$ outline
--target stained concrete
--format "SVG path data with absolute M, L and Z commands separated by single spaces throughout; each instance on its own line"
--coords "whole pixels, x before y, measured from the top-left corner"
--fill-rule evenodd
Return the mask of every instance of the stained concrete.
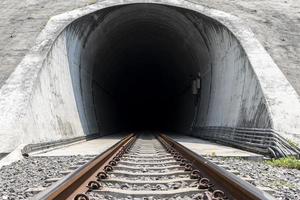
M 0 43 L 0 87 L 2 86 L 13 71 L 33 45 L 35 40 L 50 18 L 55 15 L 94 3 L 96 1 L 86 0 L 68 0 L 64 1 L 50 0 L 52 1 L 44 0 L 27 0 L 21 1 L 1 0 L 0 5 Z
M 262 128 L 276 129 L 284 136 L 299 140 L 298 132 L 300 128 L 299 118 L 300 108 L 299 97 L 261 45 L 254 37 L 252 32 L 237 18 L 228 14 L 183 1 L 150 1 L 164 5 L 136 5 L 116 7 L 108 7 L 133 3 L 143 3 L 143 1 L 112 2 L 105 1 L 100 3 L 51 18 L 47 25 L 38 38 L 36 44 L 0 90 L 0 109 L 1 137 L 7 141 L 7 146 L 2 147 L 3 151 L 9 151 L 20 143 L 37 142 L 71 137 L 100 132 L 104 134 L 124 128 L 117 122 L 130 119 L 126 125 L 140 117 L 135 115 L 144 107 L 139 107 L 132 113 L 120 117 L 119 112 L 113 110 L 111 96 L 118 100 L 127 99 L 116 104 L 123 109 L 130 100 L 128 91 L 116 97 L 111 93 L 124 86 L 131 88 L 127 81 L 118 82 L 117 77 L 125 72 L 117 68 L 118 60 L 126 58 L 124 51 L 118 52 L 113 47 L 134 29 L 118 29 L 116 19 L 122 19 L 124 24 L 130 27 L 143 27 L 145 31 L 151 26 L 153 33 L 147 36 L 150 41 L 155 41 L 162 47 L 168 46 L 159 41 L 159 34 L 173 33 L 175 40 L 182 39 L 181 44 L 173 46 L 174 56 L 168 50 L 165 57 L 151 57 L 161 61 L 166 57 L 175 63 L 180 53 L 183 62 L 174 69 L 168 67 L 157 74 L 164 75 L 162 79 L 152 81 L 159 81 L 157 97 L 160 98 L 164 91 L 173 91 L 170 95 L 175 103 L 170 107 L 172 112 L 165 112 L 172 121 L 165 121 L 163 128 L 181 131 L 187 133 L 192 129 L 203 126 Z M 201 86 L 198 97 L 193 96 L 191 84 L 200 71 Z M 118 47 L 128 47 L 132 44 L 136 44 L 138 49 L 139 42 L 144 42 L 142 29 L 140 34 Z M 149 116 L 154 116 L 160 110 L 156 107 L 168 102 L 159 101 L 155 107 L 156 111 Z M 144 105 L 148 106 L 148 93 L 144 92 Z M 159 88 L 164 79 L 168 81 L 165 88 Z M 101 57 L 101 52 L 107 52 L 109 58 L 104 61 L 105 56 Z M 132 84 L 138 92 L 142 87 L 137 86 L 140 82 Z M 175 78 L 163 78 L 168 72 Z M 93 69 L 105 69 L 105 74 Z M 134 51 L 129 51 L 133 57 L 137 55 Z M 134 78 L 135 73 L 129 73 L 129 77 Z M 142 15 L 142 19 L 133 17 Z M 107 36 L 108 42 L 103 44 Z M 141 44 L 143 48 L 149 44 Z M 183 54 L 188 49 L 189 54 Z M 105 7 L 109 8 L 96 12 Z M 74 19 L 78 20 L 69 25 Z M 167 38 L 171 42 L 173 37 Z M 111 36 L 112 31 L 117 33 Z M 122 18 L 122 14 L 128 17 Z M 132 58 L 126 61 L 132 62 Z M 109 74 L 106 70 L 112 70 Z
M 31 153 L 30 156 L 61 156 L 82 155 L 97 155 L 102 153 L 109 148 L 118 142 L 122 137 L 121 135 L 116 135 L 112 136 L 106 136 L 99 138 L 74 144 L 69 145 L 64 147 L 46 151 L 36 152 Z
M 206 0 L 189 0 L 195 3 L 230 13 L 244 20 L 244 23 L 252 29 L 258 39 L 271 56 L 295 89 L 300 95 L 300 74 L 299 65 L 300 59 L 298 55 L 300 54 L 300 48 L 299 44 L 300 36 L 297 32 L 300 27 L 298 11 L 300 7 L 299 0 L 262 0 L 258 1 L 238 0 L 229 0 L 225 2 L 222 0 L 216 0 L 212 1 Z M 0 5 L 0 54 L 1 72 L 0 85 L 3 85 L 5 81 L 14 70 L 24 56 L 33 45 L 38 34 L 43 28 L 51 16 L 79 7 L 98 2 L 95 0 L 75 0 L 65 1 L 27 0 L 21 2 L 17 0 L 1 0 Z M 23 39 L 25 34 L 26 40 Z
M 7 155 L 1 159 L 0 160 L 0 170 L 2 166 L 8 165 L 19 160 L 23 159 L 22 153 L 21 151 L 24 147 L 25 145 L 22 144 L 17 147 L 11 152 Z
M 207 156 L 228 157 L 235 157 L 247 159 L 252 160 L 261 160 L 263 159 L 263 155 L 258 154 L 245 151 L 235 148 L 226 146 L 197 138 L 188 136 L 170 135 L 172 139 L 199 155 L 203 156 Z

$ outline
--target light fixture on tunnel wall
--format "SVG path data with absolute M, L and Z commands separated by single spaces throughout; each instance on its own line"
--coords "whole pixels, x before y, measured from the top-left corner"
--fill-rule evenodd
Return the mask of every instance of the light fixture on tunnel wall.
M 198 74 L 196 81 L 197 79 L 197 89 L 200 90 L 201 84 L 201 83 L 200 79 L 201 75 L 199 71 Z
M 199 107 L 200 97 L 201 81 L 201 75 L 199 71 L 196 76 L 196 78 L 192 79 L 192 91 L 194 102 L 194 115 L 193 120 L 190 127 L 190 131 L 192 131 L 195 126 L 198 119 Z
M 198 72 L 196 79 L 193 79 L 192 82 L 192 94 L 195 95 L 199 94 L 200 87 L 201 87 L 200 72 Z
M 193 79 L 195 80 L 192 80 L 192 93 L 193 95 L 197 95 L 198 94 L 197 83 L 197 79 Z

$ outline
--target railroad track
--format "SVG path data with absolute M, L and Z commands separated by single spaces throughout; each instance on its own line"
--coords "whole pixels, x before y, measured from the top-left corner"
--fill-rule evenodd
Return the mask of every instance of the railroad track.
M 273 197 L 259 190 L 252 185 L 212 163 L 206 159 L 197 155 L 176 142 L 164 134 L 159 134 L 155 136 L 131 134 L 125 138 L 102 154 L 98 156 L 63 179 L 45 191 L 37 195 L 35 199 L 54 199 L 58 200 L 67 199 L 73 200 L 108 199 L 154 199 L 192 199 L 215 200 L 236 199 L 243 200 L 274 199 Z

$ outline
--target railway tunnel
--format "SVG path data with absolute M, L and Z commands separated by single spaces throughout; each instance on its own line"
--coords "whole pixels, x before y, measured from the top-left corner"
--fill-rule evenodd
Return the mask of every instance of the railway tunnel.
M 97 128 L 102 132 L 149 130 L 187 132 L 195 126 L 210 124 L 217 125 L 245 126 L 266 128 L 270 126 L 270 121 L 266 113 L 266 107 L 258 84 L 251 70 L 246 56 L 238 42 L 229 31 L 212 20 L 198 15 L 187 10 L 159 5 L 149 5 L 145 4 L 115 7 L 85 17 L 74 22 L 65 32 L 69 63 L 75 63 L 69 67 L 78 71 L 72 76 L 77 102 L 83 101 L 76 105 L 81 108 L 81 118 L 86 120 L 89 131 Z
M 139 3 L 111 6 L 95 10 L 74 19 L 59 28 L 51 27 L 58 32 L 57 36 L 47 29 L 41 33 L 42 39 L 33 50 L 39 52 L 41 66 L 32 67 L 36 72 L 26 72 L 28 80 L 34 80 L 29 84 L 20 85 L 20 93 L 25 93 L 26 87 L 33 83 L 24 98 L 28 104 L 23 104 L 22 98 L 16 99 L 21 101 L 18 111 L 4 109 L 12 123 L 4 123 L 2 133 L 13 132 L 9 136 L 10 140 L 3 151 L 10 151 L 13 146 L 22 143 L 43 142 L 94 134 L 103 135 L 121 132 L 148 130 L 177 133 L 210 139 L 249 150 L 266 154 L 275 151 L 281 155 L 293 153 L 288 144 L 282 139 L 274 145 L 274 128 L 279 127 L 276 122 L 283 122 L 275 117 L 274 110 L 267 101 L 266 92 L 270 87 L 261 82 L 253 65 L 259 64 L 254 57 L 250 58 L 240 40 L 225 25 L 213 18 L 190 9 L 176 6 L 160 4 Z M 54 38 L 52 43 L 44 38 L 47 34 Z M 67 22 L 58 15 L 59 25 Z M 237 34 L 247 32 L 243 29 L 236 29 Z M 251 52 L 256 47 L 248 44 Z M 278 111 L 283 110 L 288 111 L 284 105 Z M 31 64 L 25 63 L 24 69 Z M 68 12 L 65 16 L 72 16 Z M 79 15 L 74 11 L 74 16 Z M 17 95 L 11 95 L 12 99 Z M 22 138 L 16 141 L 16 137 Z M 52 26 L 50 21 L 48 27 Z
M 188 130 L 193 118 L 195 102 L 191 88 L 193 81 L 201 67 L 205 68 L 209 67 L 209 58 L 205 44 L 197 31 L 183 16 L 177 15 L 176 11 L 160 6 L 148 6 L 136 5 L 112 10 L 105 16 L 99 16 L 103 20 L 88 39 L 85 48 L 89 51 L 80 58 L 85 62 L 84 67 L 90 67 L 93 73 L 88 82 L 92 81 L 92 91 L 95 115 L 99 127 L 105 131 L 110 131 L 114 129 L 118 131 L 155 130 Z M 80 20 L 68 29 L 68 34 L 73 34 L 73 30 L 77 27 L 81 27 L 82 21 Z

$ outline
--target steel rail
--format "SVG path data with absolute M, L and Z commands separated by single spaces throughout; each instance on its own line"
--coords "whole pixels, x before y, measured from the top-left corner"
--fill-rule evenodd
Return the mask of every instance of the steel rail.
M 164 134 L 158 134 L 157 138 L 166 150 L 166 151 L 174 161 L 184 168 L 185 173 L 190 174 L 191 179 L 197 180 L 197 186 L 204 194 L 208 200 L 225 200 L 229 199 L 236 200 L 274 200 L 275 198 L 268 194 L 258 189 L 249 183 L 230 173 L 229 172 L 190 150 Z M 102 186 L 103 186 L 101 182 L 108 178 L 111 171 L 113 171 L 118 162 L 122 160 L 123 156 L 128 154 L 131 150 L 133 144 L 138 137 L 134 134 L 130 134 L 130 135 L 121 140 L 116 144 L 104 152 L 57 183 L 45 191 L 37 195 L 34 199 L 51 200 L 89 200 L 88 193 L 96 190 L 101 191 Z
M 85 194 L 90 188 L 86 186 L 90 185 L 91 188 L 96 186 L 90 183 L 96 183 L 98 173 L 102 173 L 108 170 L 104 167 L 110 166 L 111 162 L 115 162 L 113 159 L 124 153 L 129 146 L 133 144 L 136 139 L 136 135 L 132 133 L 121 140 L 116 144 L 111 147 L 103 153 L 99 155 L 92 160 L 70 174 L 62 180 L 45 191 L 38 194 L 34 199 L 45 200 L 73 200 L 77 196 L 81 194 Z M 80 197 L 76 199 L 85 199 Z
M 196 170 L 200 176 L 208 178 L 210 182 L 213 186 L 215 190 L 216 189 L 224 191 L 226 196 L 230 199 L 241 200 L 275 200 L 275 198 L 268 194 L 258 189 L 254 186 L 220 167 L 201 156 L 195 153 L 172 139 L 164 134 L 159 134 L 157 137 L 158 139 L 169 152 L 177 158 L 182 158 L 182 162 L 189 165 L 191 171 Z

